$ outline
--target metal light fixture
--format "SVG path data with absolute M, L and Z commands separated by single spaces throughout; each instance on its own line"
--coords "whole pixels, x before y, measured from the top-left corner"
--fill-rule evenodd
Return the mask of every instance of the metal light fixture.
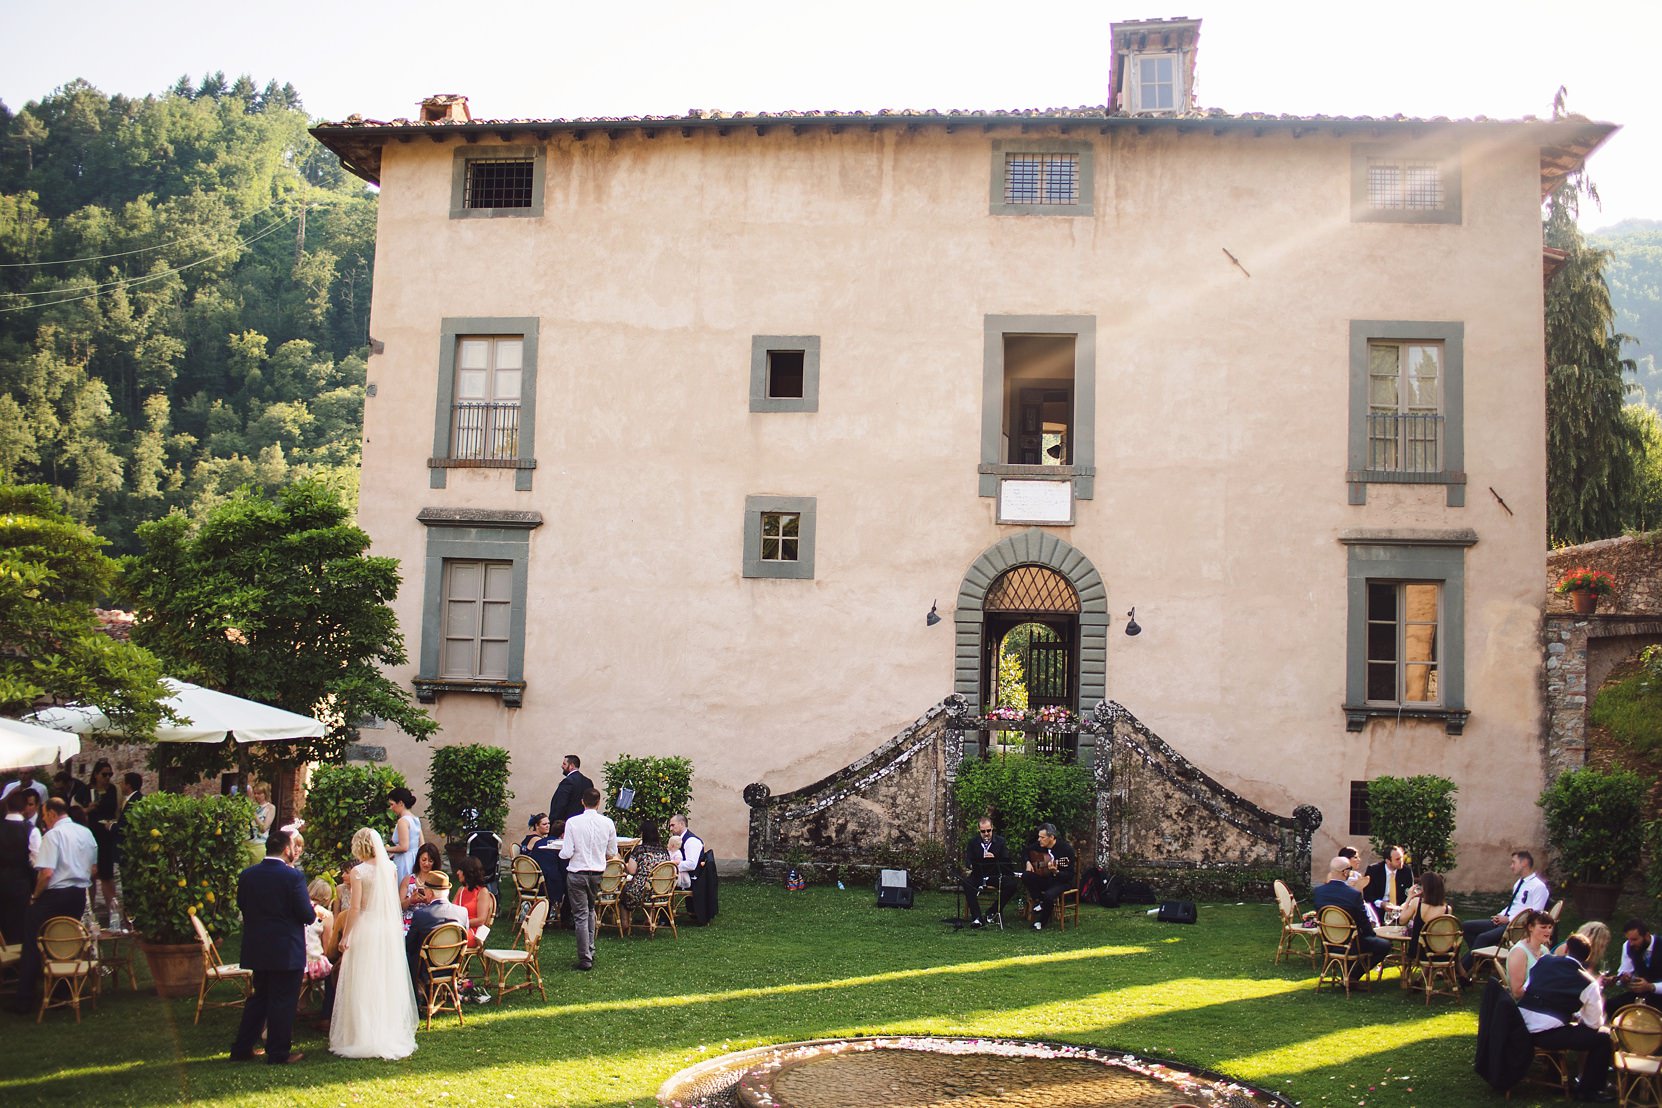
M 942 622 L 942 618 L 938 613 L 937 606 L 937 602 L 932 601 L 932 606 L 926 616 L 926 627 L 932 627 Z
M 1124 632 L 1128 636 L 1135 636 L 1141 633 L 1142 629 L 1135 619 L 1135 607 L 1132 607 L 1127 614 L 1129 621 L 1126 626 Z

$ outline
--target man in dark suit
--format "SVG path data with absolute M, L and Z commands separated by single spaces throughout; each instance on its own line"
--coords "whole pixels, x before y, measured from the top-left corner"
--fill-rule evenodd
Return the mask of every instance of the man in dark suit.
M 1390 846 L 1384 859 L 1369 866 L 1366 871 L 1366 881 L 1363 893 L 1364 899 L 1375 907 L 1383 920 L 1386 907 L 1400 907 L 1415 881 L 1413 868 L 1405 863 L 1401 846 Z
M 232 1061 L 252 1060 L 262 1027 L 267 1033 L 266 1061 L 271 1064 L 287 1064 L 302 1061 L 303 1053 L 291 1051 L 293 1026 L 306 958 L 304 928 L 316 919 L 316 911 L 308 895 L 305 875 L 293 865 L 298 859 L 298 848 L 288 831 L 275 830 L 267 838 L 265 859 L 241 871 L 236 899 L 244 920 L 241 964 L 252 971 L 253 992 L 247 1001 L 231 1052 Z
M 1327 882 L 1315 887 L 1312 900 L 1318 913 L 1325 907 L 1334 906 L 1341 908 L 1349 915 L 1356 928 L 1357 943 L 1366 960 L 1352 970 L 1352 981 L 1358 981 L 1385 959 L 1391 949 L 1390 941 L 1376 935 L 1361 894 L 1346 881 L 1352 866 L 1348 858 L 1341 856 L 1330 861 Z
M 549 818 L 551 822 L 569 820 L 583 811 L 582 796 L 594 785 L 580 770 L 581 761 L 579 755 L 567 754 L 562 761 L 563 778 L 553 795 L 549 807 Z
M 966 844 L 963 860 L 966 872 L 961 886 L 970 912 L 970 926 L 981 927 L 985 922 L 978 897 L 984 887 L 996 900 L 996 910 L 1000 918 L 1008 902 L 1021 887 L 1014 874 L 1015 868 L 1004 839 L 995 833 L 991 819 L 984 817 L 979 821 L 977 836 Z

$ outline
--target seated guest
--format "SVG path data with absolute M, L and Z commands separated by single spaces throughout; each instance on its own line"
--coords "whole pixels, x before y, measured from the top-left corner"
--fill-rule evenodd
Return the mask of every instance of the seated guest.
M 970 912 L 971 927 L 982 927 L 985 923 L 979 898 L 983 889 L 996 898 L 996 910 L 1001 917 L 1007 902 L 1019 892 L 1020 885 L 1014 874 L 1014 865 L 1003 837 L 995 834 L 991 819 L 983 817 L 979 822 L 977 835 L 966 844 L 964 854 L 965 875 L 962 882 L 963 895 Z
M 1546 910 L 1548 906 L 1548 889 L 1546 883 L 1535 873 L 1533 855 L 1525 849 L 1512 853 L 1511 871 L 1516 880 L 1509 900 L 1505 908 L 1488 918 L 1463 921 L 1462 928 L 1468 950 L 1462 958 L 1462 968 L 1469 974 L 1471 967 L 1473 949 L 1498 945 L 1504 936 L 1506 928 L 1513 916 L 1527 909 Z
M 547 896 L 550 904 L 550 922 L 558 916 L 568 926 L 571 920 L 571 912 L 565 902 L 567 887 L 567 863 L 559 854 L 566 821 L 557 819 L 552 821 L 549 834 L 533 843 L 527 852 L 531 858 L 537 862 L 543 874 Z
M 478 858 L 464 855 L 458 868 L 461 887 L 456 894 L 455 903 L 468 914 L 467 920 L 469 944 L 474 947 L 481 946 L 496 915 L 497 901 L 488 886 L 483 865 Z
M 681 885 L 678 878 L 678 887 L 690 887 L 691 877 L 696 872 L 699 861 L 705 848 L 702 840 L 688 829 L 687 817 L 683 814 L 678 814 L 670 818 L 670 828 L 672 835 L 682 838 L 683 859 L 678 865 L 678 873 L 686 875 L 688 881 L 688 885 Z
M 1381 919 L 1386 918 L 1388 908 L 1401 908 L 1415 882 L 1413 869 L 1405 863 L 1403 849 L 1399 846 L 1391 846 L 1382 860 L 1367 867 L 1363 894 L 1366 901 L 1375 908 Z
M 404 918 L 404 925 L 407 933 L 414 912 L 419 903 L 416 895 L 421 886 L 421 878 L 425 873 L 442 870 L 442 856 L 435 844 L 423 842 L 417 850 L 413 869 L 410 875 L 401 883 L 400 894 Z
M 1574 933 L 1587 941 L 1590 953 L 1583 961 L 1588 968 L 1597 975 L 1601 972 L 1603 960 L 1611 939 L 1610 927 L 1599 921 L 1589 921 L 1582 924 Z M 1567 940 L 1552 953 L 1562 956 L 1566 953 Z
M 1356 929 L 1356 944 L 1365 958 L 1351 970 L 1352 983 L 1358 981 L 1384 960 L 1391 950 L 1390 941 L 1376 935 L 1361 894 L 1348 880 L 1352 868 L 1350 859 L 1337 855 L 1329 864 L 1328 881 L 1315 887 L 1313 891 L 1313 902 L 1317 911 L 1329 906 L 1341 908 L 1351 919 Z
M 1056 901 L 1063 893 L 1077 884 L 1074 849 L 1060 838 L 1054 825 L 1046 822 L 1038 828 L 1036 840 L 1027 846 L 1026 861 L 1022 878 L 1033 906 L 1033 930 L 1041 930 L 1051 917 Z
M 450 881 L 441 869 L 431 869 L 422 874 L 414 894 L 415 909 L 406 936 L 406 952 L 411 978 L 419 1002 L 426 1003 L 428 979 L 422 967 L 421 953 L 424 942 L 432 932 L 445 923 L 457 923 L 466 928 L 468 922 L 467 913 L 458 906 L 449 902 Z
M 1657 993 L 1657 981 L 1662 978 L 1662 943 L 1658 943 L 1648 923 L 1640 918 L 1631 918 L 1623 925 L 1624 941 L 1616 981 L 1624 990 L 1611 998 L 1607 1005 L 1613 1012 L 1628 1004 L 1641 1003 L 1656 1008 L 1662 1008 L 1662 1002 Z
M 677 865 L 676 882 L 676 888 L 685 889 L 690 887 L 691 881 L 690 874 L 684 871 L 681 865 L 685 860 L 685 854 L 683 848 L 683 837 L 679 835 L 672 835 L 667 844 L 667 850 L 670 860 Z
M 1540 958 L 1550 953 L 1550 943 L 1554 922 L 1547 913 L 1527 908 L 1523 914 L 1524 938 L 1509 949 L 1506 965 L 1506 980 L 1513 999 L 1518 1001 L 1523 995 L 1529 972 Z
M 661 834 L 655 820 L 647 819 L 642 822 L 639 833 L 640 843 L 631 853 L 625 862 L 626 879 L 621 894 L 625 905 L 630 912 L 642 908 L 651 891 L 650 878 L 652 872 L 660 863 L 673 860 L 661 841 Z
M 1346 883 L 1355 888 L 1360 888 L 1364 880 L 1364 874 L 1360 865 L 1360 854 L 1356 847 L 1344 846 L 1338 852 L 1337 856 L 1346 858 L 1351 867 L 1346 876 Z
M 1420 951 L 1420 936 L 1426 924 L 1438 916 L 1452 915 L 1452 908 L 1447 904 L 1445 882 L 1440 874 L 1426 873 L 1419 884 L 1410 889 L 1408 897 L 1401 906 L 1399 918 L 1407 924 L 1411 957 L 1417 957 Z
M 1584 937 L 1577 934 L 1565 941 L 1566 955 L 1542 955 L 1529 973 L 1525 989 L 1518 1006 L 1535 1047 L 1547 1050 L 1570 1050 L 1583 1052 L 1582 1069 L 1574 1090 L 1579 1100 L 1611 1100 L 1604 1088 L 1612 1058 L 1612 1040 L 1604 1028 L 1604 1006 L 1599 980 L 1585 965 L 1592 951 Z
M 519 843 L 510 848 L 514 856 L 520 853 L 527 852 L 539 841 L 550 836 L 550 825 L 547 813 L 535 813 L 528 821 L 528 833 L 521 839 Z

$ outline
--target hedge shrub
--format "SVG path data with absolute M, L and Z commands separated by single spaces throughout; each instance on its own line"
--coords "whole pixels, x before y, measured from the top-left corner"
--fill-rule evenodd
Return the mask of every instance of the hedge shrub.
M 125 913 L 149 942 L 168 944 L 196 942 L 190 916 L 197 915 L 216 940 L 241 927 L 235 896 L 240 870 L 253 861 L 255 852 L 247 837 L 254 807 L 242 796 L 193 797 L 168 793 L 146 795 L 128 808 L 121 870 Z
M 668 818 L 679 813 L 686 813 L 691 806 L 693 763 L 685 757 L 636 757 L 625 754 L 603 766 L 605 811 L 616 823 L 620 835 L 635 836 L 645 820 L 655 821 L 663 835 L 668 836 Z M 617 807 L 618 792 L 625 787 L 633 788 L 635 794 L 632 806 L 626 810 Z
M 386 766 L 342 764 L 323 764 L 314 768 L 303 812 L 305 823 L 303 832 L 308 852 L 320 868 L 329 868 L 339 873 L 352 864 L 351 839 L 359 828 L 370 827 L 380 832 L 384 840 L 390 839 L 395 821 L 388 806 L 388 794 L 392 789 L 407 784 L 402 774 Z
M 502 834 L 508 813 L 508 802 L 515 795 L 508 787 L 510 755 L 504 748 L 474 744 L 464 744 L 433 749 L 428 775 L 427 824 L 450 841 L 460 841 L 469 825 L 463 814 L 467 809 L 477 809 L 478 827 Z
M 1039 823 L 1053 822 L 1070 842 L 1077 842 L 1086 828 L 1095 800 L 1094 785 L 1089 771 L 1079 765 L 1044 756 L 1007 754 L 987 759 L 966 760 L 961 767 L 955 785 L 955 797 L 966 826 L 971 826 L 983 816 L 990 816 L 1015 851 L 1032 837 Z

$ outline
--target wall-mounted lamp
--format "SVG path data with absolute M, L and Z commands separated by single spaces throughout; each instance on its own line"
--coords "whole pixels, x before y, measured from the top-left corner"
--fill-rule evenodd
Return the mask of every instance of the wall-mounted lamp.
M 932 601 L 932 606 L 926 616 L 926 627 L 932 627 L 942 622 L 942 617 L 938 614 L 937 603 Z
M 368 341 L 370 352 L 374 355 L 379 355 L 385 352 L 385 343 L 371 336 Z
M 1135 636 L 1141 633 L 1142 629 L 1135 619 L 1135 606 L 1128 611 L 1127 615 L 1129 621 L 1125 627 L 1124 633 L 1128 636 Z

